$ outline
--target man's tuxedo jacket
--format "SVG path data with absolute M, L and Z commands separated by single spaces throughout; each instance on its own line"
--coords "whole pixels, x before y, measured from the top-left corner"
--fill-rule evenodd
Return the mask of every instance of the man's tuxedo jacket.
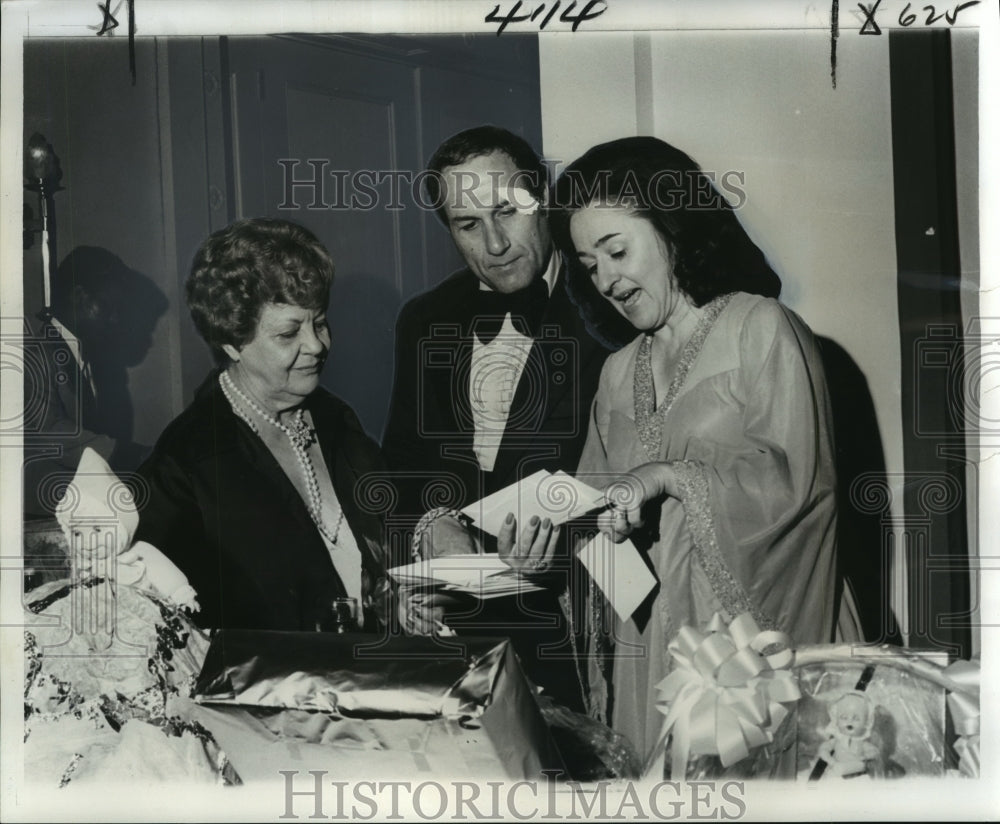
M 587 432 L 591 404 L 608 350 L 590 335 L 566 288 L 565 266 L 557 278 L 514 395 L 508 420 L 492 472 L 483 472 L 473 451 L 474 425 L 469 397 L 478 279 L 466 268 L 404 305 L 397 322 L 394 387 L 382 448 L 399 496 L 394 511 L 399 523 L 412 525 L 421 514 L 437 506 L 462 508 L 541 469 L 575 474 Z M 555 596 L 568 584 L 565 576 L 575 565 L 566 562 L 548 590 L 484 602 L 460 618 L 449 617 L 447 622 L 461 633 L 509 636 L 528 675 L 555 700 L 579 711 L 584 707 L 569 640 L 575 628 L 566 621 Z
M 417 516 L 437 505 L 464 506 L 541 469 L 575 473 L 587 431 L 591 403 L 608 349 L 589 334 L 566 289 L 566 274 L 564 266 L 548 299 L 542 322 L 517 386 L 503 439 L 492 472 L 481 472 L 473 447 L 474 426 L 470 401 L 470 379 L 478 280 L 468 268 L 458 271 L 436 287 L 411 300 L 401 310 L 396 327 L 395 374 L 390 408 L 382 444 L 389 469 L 409 475 L 401 479 L 399 512 Z

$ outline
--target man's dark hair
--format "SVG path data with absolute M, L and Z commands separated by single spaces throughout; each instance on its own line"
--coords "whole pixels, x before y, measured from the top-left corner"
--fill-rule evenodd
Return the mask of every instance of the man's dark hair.
M 444 169 L 460 165 L 473 158 L 499 151 L 507 155 L 521 173 L 517 182 L 530 192 L 540 202 L 544 201 L 548 183 L 548 169 L 527 141 L 506 129 L 492 125 L 483 125 L 457 133 L 443 142 L 432 156 L 428 164 L 428 173 L 424 179 L 424 186 L 438 217 L 444 225 L 448 225 L 442 184 Z

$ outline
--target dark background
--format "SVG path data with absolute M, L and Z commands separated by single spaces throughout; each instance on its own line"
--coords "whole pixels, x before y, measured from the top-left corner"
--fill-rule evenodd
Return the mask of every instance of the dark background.
M 394 319 L 403 301 L 439 281 L 461 264 L 448 235 L 432 213 L 418 208 L 405 181 L 394 199 L 389 178 L 374 188 L 381 200 L 371 208 L 345 208 L 353 195 L 364 206 L 372 195 L 340 184 L 360 171 L 399 170 L 417 174 L 441 140 L 469 126 L 491 121 L 519 133 L 541 151 L 537 37 L 474 35 L 440 37 L 307 35 L 257 38 L 149 38 L 136 40 L 136 82 L 131 84 L 127 40 L 26 40 L 24 134 L 42 133 L 60 159 L 63 189 L 55 194 L 54 265 L 78 245 L 103 246 L 151 281 L 167 300 L 168 311 L 152 328 L 152 348 L 121 378 L 130 384 L 113 389 L 132 409 L 118 414 L 118 433 L 149 444 L 184 407 L 212 366 L 210 353 L 194 329 L 183 302 L 183 285 L 194 251 L 207 234 L 242 216 L 279 216 L 306 224 L 330 250 L 337 269 L 329 315 L 333 345 L 323 384 L 353 405 L 370 435 L 380 438 L 390 390 Z M 25 312 L 30 316 L 42 308 L 40 255 L 37 243 L 24 254 Z M 286 181 L 314 179 L 319 168 L 323 187 L 286 187 Z M 26 192 L 26 204 L 37 211 L 37 198 Z M 385 208 L 392 198 L 401 208 Z

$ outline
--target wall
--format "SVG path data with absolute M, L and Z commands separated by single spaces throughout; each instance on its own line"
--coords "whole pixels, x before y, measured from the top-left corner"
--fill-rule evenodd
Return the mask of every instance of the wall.
M 979 294 L 981 282 L 979 234 L 979 59 L 979 31 L 952 31 L 953 103 L 955 117 L 959 245 L 961 269 L 961 302 L 963 321 L 966 331 L 969 357 L 966 363 L 965 391 L 969 404 L 966 409 L 967 420 L 977 420 L 980 411 L 976 402 L 981 391 L 980 356 L 986 351 L 976 342 L 983 334 Z M 980 481 L 979 426 L 969 426 L 965 447 L 969 461 L 966 478 L 970 555 L 975 556 L 980 553 L 979 511 L 982 498 Z M 979 622 L 972 622 L 973 648 L 979 651 L 981 643 Z M 970 602 L 974 609 L 979 606 L 979 596 L 976 590 L 978 576 L 973 576 L 973 590 Z
M 131 83 L 127 39 L 30 40 L 25 43 L 24 141 L 37 131 L 44 135 L 61 161 L 63 189 L 55 195 L 55 267 L 78 245 L 96 246 L 111 252 L 149 284 L 160 304 L 123 369 L 115 363 L 116 379 L 99 388 L 102 425 L 111 416 L 110 433 L 150 444 L 189 401 L 212 367 L 210 352 L 195 330 L 183 300 L 183 285 L 194 253 L 207 234 L 239 216 L 271 214 L 303 222 L 333 250 L 338 272 L 330 315 L 335 350 L 322 382 L 354 406 L 370 435 L 380 437 L 391 383 L 393 326 L 400 301 L 440 281 L 461 264 L 450 237 L 433 216 L 416 208 L 404 187 L 405 210 L 285 210 L 277 157 L 330 158 L 330 169 L 420 170 L 438 142 L 456 131 L 493 120 L 540 143 L 536 41 L 532 37 L 477 36 L 258 38 L 139 38 L 136 42 L 136 83 Z M 345 106 L 377 108 L 393 135 L 366 133 L 348 110 L 317 106 L 315 96 L 327 90 Z M 33 316 L 43 308 L 40 253 L 37 243 L 24 254 L 25 313 Z M 245 194 L 262 180 L 279 181 L 256 200 Z M 229 85 L 238 79 L 237 90 L 250 90 L 234 113 Z M 123 347 L 110 333 L 105 342 L 115 362 Z M 243 135 L 241 163 L 233 160 L 233 134 Z M 307 90 L 310 104 L 294 108 L 287 101 Z M 37 195 L 25 192 L 25 203 L 37 212 Z M 253 164 L 248 133 L 260 144 Z M 269 94 L 262 94 L 264 75 L 269 78 Z
M 501 124 L 538 146 L 541 140 L 537 68 L 537 38 L 484 35 L 462 37 L 349 37 L 278 38 L 229 38 L 226 45 L 232 89 L 234 215 L 269 215 L 297 221 L 310 228 L 332 253 L 337 272 L 330 303 L 331 353 L 322 378 L 323 385 L 350 404 L 371 436 L 381 437 L 392 385 L 394 324 L 402 302 L 444 279 L 463 264 L 448 233 L 432 212 L 417 207 L 412 185 L 400 184 L 396 209 L 388 182 L 372 187 L 381 194 L 371 208 L 313 208 L 308 188 L 299 188 L 288 195 L 281 160 L 300 159 L 294 179 L 310 176 L 306 158 L 327 161 L 323 202 L 346 204 L 352 196 L 366 197 L 347 177 L 360 170 L 395 170 L 414 180 L 444 138 L 487 121 Z M 335 169 L 344 173 L 343 193 L 338 196 Z
M 63 190 L 55 193 L 56 244 L 53 267 L 77 246 L 97 246 L 116 254 L 127 266 L 145 276 L 167 306 L 167 314 L 151 320 L 129 361 L 126 385 L 115 387 L 116 413 L 137 441 L 151 444 L 180 407 L 176 325 L 168 320 L 177 314 L 176 271 L 167 263 L 160 132 L 159 57 L 155 40 L 136 41 L 136 84 L 131 85 L 127 40 L 95 42 L 67 39 L 25 42 L 24 140 L 37 131 L 46 137 L 61 162 Z M 42 309 L 40 253 L 37 243 L 25 253 L 25 312 L 32 315 Z M 37 197 L 26 193 L 25 201 L 37 211 Z
M 705 170 L 745 172 L 746 203 L 739 213 L 741 221 L 783 278 L 783 300 L 800 314 L 816 333 L 837 344 L 860 371 L 872 396 L 887 471 L 898 478 L 903 469 L 889 82 L 888 38 L 840 38 L 836 90 L 831 85 L 828 32 L 654 32 L 634 35 L 542 35 L 540 41 L 543 128 L 546 156 L 568 162 L 597 141 L 649 131 L 690 153 Z M 900 612 L 905 611 L 901 590 L 892 600 Z M 899 518 L 901 495 L 896 494 L 893 515 Z
M 706 169 L 745 171 L 748 199 L 739 217 L 783 278 L 783 300 L 805 318 L 814 331 L 839 343 L 863 369 L 874 397 L 889 468 L 901 468 L 898 335 L 896 303 L 887 45 L 856 39 L 841 39 L 837 90 L 831 89 L 828 58 L 829 42 L 826 33 L 780 32 L 741 33 L 659 32 L 648 35 L 543 36 L 540 41 L 545 156 L 568 161 L 596 142 L 635 133 L 637 120 L 652 114 L 653 133 L 689 152 Z M 652 98 L 636 105 L 635 46 L 641 57 L 645 38 L 650 39 L 650 62 L 637 68 L 651 75 Z M 564 78 L 581 78 L 584 59 L 587 66 L 585 81 L 564 82 Z
M 539 37 L 540 74 L 544 152 L 547 159 L 569 163 L 593 144 L 636 133 L 638 116 L 636 95 L 635 42 L 641 36 L 630 33 L 599 33 L 579 32 L 575 34 L 547 34 Z

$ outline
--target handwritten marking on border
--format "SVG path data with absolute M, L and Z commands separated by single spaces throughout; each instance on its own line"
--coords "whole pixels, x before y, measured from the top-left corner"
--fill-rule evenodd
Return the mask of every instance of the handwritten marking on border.
M 121 8 L 123 4 L 127 2 L 129 47 L 129 66 L 132 84 L 136 84 L 135 41 L 136 28 L 135 15 L 135 0 L 120 0 L 112 11 L 111 6 L 112 0 L 105 0 L 103 4 L 98 2 L 97 7 L 102 12 L 102 22 L 100 28 L 89 26 L 100 36 L 106 35 L 113 36 L 120 24 L 115 16 Z
M 518 15 L 524 5 L 522 0 L 517 0 L 506 13 L 501 13 L 501 4 L 497 3 L 491 12 L 486 15 L 483 22 L 498 23 L 497 36 L 503 33 L 509 25 L 527 22 L 534 23 L 541 17 L 548 4 L 543 1 L 532 10 Z M 608 10 L 607 0 L 588 0 L 579 13 L 574 14 L 577 4 L 576 0 L 572 0 L 559 17 L 559 22 L 572 24 L 572 31 L 576 32 L 580 25 L 595 19 Z M 538 27 L 540 31 L 545 29 L 561 6 L 563 0 L 554 0 Z
M 859 3 L 858 7 L 866 17 L 859 32 L 860 35 L 881 35 L 882 31 L 875 20 L 875 15 L 882 0 L 876 0 L 875 4 L 867 5 Z

